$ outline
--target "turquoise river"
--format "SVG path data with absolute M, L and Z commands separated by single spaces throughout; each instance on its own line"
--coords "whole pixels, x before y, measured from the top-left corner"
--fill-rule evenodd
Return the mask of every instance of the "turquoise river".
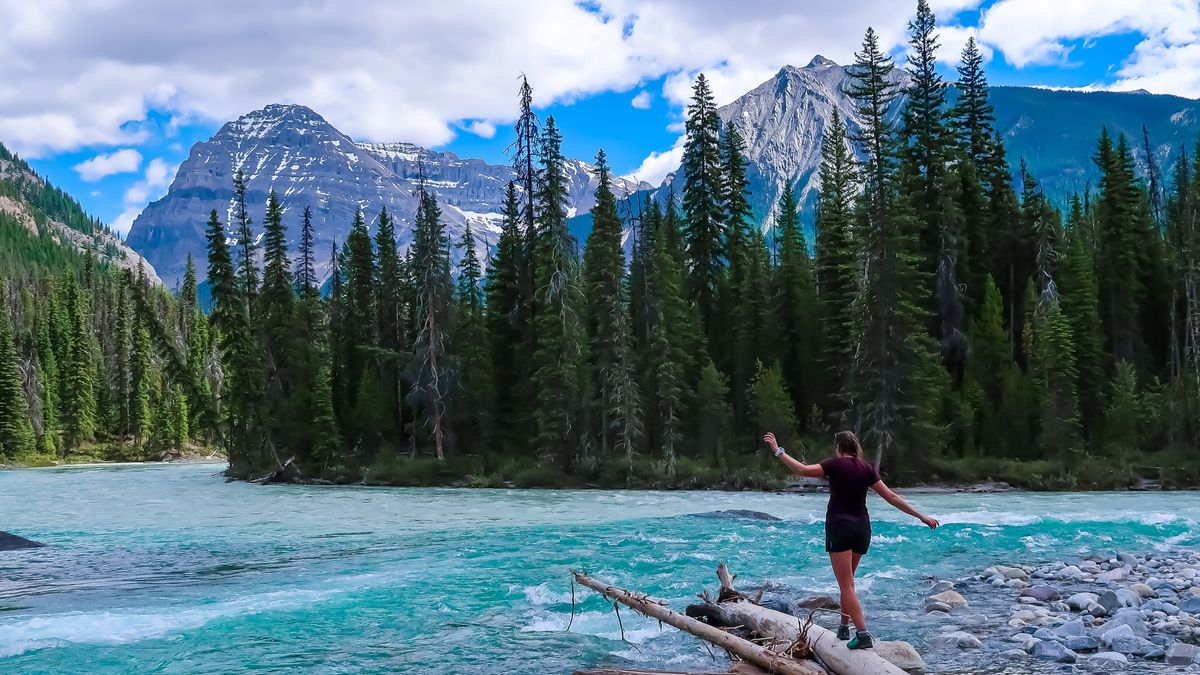
M 646 591 L 681 609 L 705 587 L 715 587 L 715 565 L 726 560 L 744 582 L 767 581 L 827 594 L 835 589 L 822 549 L 824 495 L 701 492 L 553 491 L 270 486 L 228 483 L 212 464 L 74 467 L 0 472 L 0 529 L 43 542 L 45 548 L 0 553 L 0 673 L 219 673 L 242 672 L 569 673 L 578 668 L 605 665 L 682 670 L 721 670 L 728 664 L 690 636 L 623 612 L 624 642 L 614 612 L 591 592 L 579 587 L 573 623 L 569 569 L 583 569 L 612 583 Z M 947 627 L 921 614 L 929 577 L 960 578 L 992 564 L 1075 559 L 1090 554 L 1200 547 L 1200 499 L 1196 493 L 1007 494 L 915 494 L 911 499 L 945 526 L 932 532 L 873 498 L 875 542 L 860 572 L 864 600 L 878 636 L 910 640 L 924 653 L 932 672 L 1028 672 L 1028 665 L 1008 671 L 984 650 L 968 655 L 932 646 L 931 637 Z M 980 591 L 963 593 L 992 621 L 1003 624 L 1013 598 Z M 694 516 L 729 509 L 751 509 L 783 518 L 776 522 Z

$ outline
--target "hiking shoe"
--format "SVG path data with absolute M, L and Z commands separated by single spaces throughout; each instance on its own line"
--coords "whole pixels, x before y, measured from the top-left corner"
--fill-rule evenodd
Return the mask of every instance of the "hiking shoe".
M 838 640 L 844 641 L 848 641 L 850 638 L 850 630 L 848 625 L 843 624 L 838 627 L 836 635 Z
M 848 648 L 853 650 L 860 649 L 868 649 L 873 647 L 873 641 L 869 633 L 865 631 L 858 631 L 855 636 L 847 645 Z

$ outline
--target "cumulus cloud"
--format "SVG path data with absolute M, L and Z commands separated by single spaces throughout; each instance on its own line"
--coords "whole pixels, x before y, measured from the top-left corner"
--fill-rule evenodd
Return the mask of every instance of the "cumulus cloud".
M 489 139 L 494 137 L 496 132 L 496 127 L 494 123 L 476 120 L 469 123 L 465 127 L 467 131 L 480 137 Z
M 161 158 L 154 158 L 147 165 L 142 179 L 136 182 L 127 189 L 123 197 L 124 209 L 112 224 L 112 228 L 118 233 L 123 236 L 128 233 L 134 221 L 151 199 L 156 199 L 165 193 L 178 167 L 169 165 Z
M 1200 6 L 1193 0 L 1142 0 L 1136 3 L 1125 0 L 1057 0 L 1051 3 L 1040 0 L 998 0 L 984 12 L 980 25 L 980 35 L 985 41 L 1001 50 L 1006 60 L 1019 68 L 1032 64 L 1059 62 L 1069 55 L 1070 48 L 1067 42 L 1078 39 L 1139 32 L 1146 37 L 1146 43 L 1178 45 L 1194 42 L 1200 29 Z
M 645 110 L 651 108 L 651 94 L 647 91 L 643 90 L 633 97 L 630 104 L 636 109 Z
M 682 159 L 684 137 L 680 136 L 671 149 L 661 152 L 651 152 L 635 170 L 622 177 L 634 181 L 644 181 L 656 186 L 662 183 L 667 175 L 678 168 Z
M 101 154 L 77 164 L 73 168 L 85 182 L 93 182 L 111 175 L 137 171 L 141 165 L 142 157 L 141 153 L 135 149 L 128 148 L 105 154 Z
M 722 103 L 767 78 L 784 63 L 804 64 L 817 51 L 843 63 L 850 58 L 865 27 L 873 23 L 889 46 L 900 42 L 911 3 L 873 0 L 843 6 L 775 0 L 735 5 L 717 0 L 545 0 L 541 2 L 470 0 L 443 2 L 354 3 L 216 0 L 206 3 L 168 3 L 145 0 L 90 2 L 0 0 L 0 134 L 0 138 L 31 158 L 82 147 L 130 145 L 146 137 L 141 124 L 152 109 L 176 118 L 224 121 L 271 102 L 300 103 L 313 107 L 337 127 L 363 140 L 405 140 L 431 145 L 445 143 L 461 128 L 473 133 L 513 120 L 518 75 L 529 75 L 538 105 L 575 100 L 602 91 L 624 91 L 666 74 L 711 72 Z M 935 9 L 949 13 L 976 5 L 980 0 L 934 0 Z

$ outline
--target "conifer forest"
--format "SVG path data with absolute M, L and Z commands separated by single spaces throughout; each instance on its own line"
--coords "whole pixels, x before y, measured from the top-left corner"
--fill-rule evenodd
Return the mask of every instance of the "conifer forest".
M 233 478 L 408 485 L 672 487 L 772 487 L 784 478 L 758 439 L 773 430 L 793 454 L 813 460 L 830 453 L 834 431 L 854 429 L 883 473 L 901 484 L 998 480 L 1040 489 L 1126 488 L 1147 477 L 1172 485 L 1200 485 L 1200 140 L 1169 167 L 1134 149 L 1151 141 L 1096 129 L 1094 153 L 1076 160 L 1099 168 L 1100 181 L 1062 203 L 1046 195 L 995 129 L 981 50 L 968 40 L 954 80 L 940 74 L 934 16 L 924 0 L 909 27 L 908 86 L 900 87 L 875 32 L 867 29 L 851 72 L 859 125 L 835 115 L 826 126 L 815 215 L 802 212 L 797 195 L 787 189 L 763 228 L 750 206 L 743 138 L 734 126 L 721 124 L 707 79 L 697 77 L 686 115 L 681 194 L 615 194 L 603 149 L 595 157 L 596 198 L 590 234 L 578 241 L 569 226 L 562 137 L 554 119 L 534 113 L 534 89 L 522 80 L 503 227 L 494 249 L 470 230 L 451 240 L 444 227 L 435 187 L 420 188 L 412 246 L 397 247 L 396 222 L 388 212 L 358 213 L 348 238 L 331 250 L 315 250 L 310 212 L 294 212 L 273 192 L 264 213 L 247 212 L 243 177 L 235 177 L 232 223 L 207 213 L 207 260 L 192 260 L 178 294 L 156 287 L 143 274 L 29 240 L 18 223 L 0 214 L 4 282 L 0 318 L 0 464 L 69 458 L 146 459 L 192 452 L 224 452 Z M 61 218 L 86 219 L 77 203 L 61 193 L 41 205 Z M 327 260 L 333 272 L 326 280 L 313 270 Z

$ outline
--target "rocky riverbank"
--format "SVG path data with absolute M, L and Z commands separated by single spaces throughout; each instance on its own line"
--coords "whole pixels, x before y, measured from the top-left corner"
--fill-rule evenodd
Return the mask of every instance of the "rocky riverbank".
M 949 649 L 990 651 L 1013 667 L 1008 672 L 1046 671 L 1054 663 L 1059 669 L 1093 671 L 1124 670 L 1136 672 L 1200 672 L 1200 551 L 1176 551 L 1139 554 L 1121 553 L 1111 556 L 1092 556 L 1072 563 L 1057 561 L 1036 565 L 997 565 L 957 582 L 937 581 L 928 591 L 925 610 L 928 619 L 944 621 L 946 629 L 936 640 Z

